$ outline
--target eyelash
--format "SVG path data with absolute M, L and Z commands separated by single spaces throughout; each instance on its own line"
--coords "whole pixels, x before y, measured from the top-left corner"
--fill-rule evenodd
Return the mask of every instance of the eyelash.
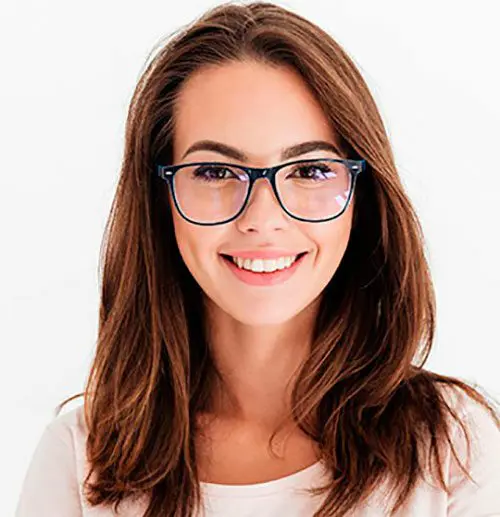
M 315 163 L 317 164 L 304 165 L 300 165 L 295 168 L 294 167 L 293 173 L 300 171 L 304 169 L 310 170 L 313 169 L 319 169 L 322 173 L 330 171 L 330 169 L 327 165 L 319 163 Z M 309 179 L 313 180 L 316 178 L 310 177 L 306 178 Z

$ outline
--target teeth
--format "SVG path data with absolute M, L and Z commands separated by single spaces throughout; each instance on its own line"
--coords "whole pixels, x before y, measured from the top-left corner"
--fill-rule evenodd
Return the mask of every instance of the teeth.
M 240 257 L 232 257 L 233 262 L 240 268 L 253 271 L 254 272 L 271 272 L 284 269 L 289 267 L 293 264 L 297 257 L 298 256 L 288 256 L 284 257 L 281 257 L 277 259 L 244 259 Z

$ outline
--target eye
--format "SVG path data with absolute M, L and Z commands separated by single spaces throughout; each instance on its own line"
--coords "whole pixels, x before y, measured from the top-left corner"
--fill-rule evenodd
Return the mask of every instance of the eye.
M 228 168 L 223 166 L 209 165 L 205 166 L 201 166 L 197 168 L 193 171 L 193 176 L 198 179 L 201 179 L 209 181 L 214 181 L 232 178 L 236 175 Z
M 301 165 L 297 166 L 293 172 L 293 176 L 300 179 L 323 180 L 332 178 L 335 174 L 331 167 L 329 165 L 322 163 L 318 164 L 311 164 Z

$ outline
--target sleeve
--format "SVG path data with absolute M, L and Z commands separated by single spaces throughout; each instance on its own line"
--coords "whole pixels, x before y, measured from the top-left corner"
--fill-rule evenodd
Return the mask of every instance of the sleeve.
M 16 510 L 15 517 L 82 517 L 82 511 L 76 473 L 76 466 L 74 448 L 71 434 L 69 429 L 55 429 L 52 421 L 44 430 L 32 457 L 24 478 Z
M 467 445 L 463 429 L 457 424 L 454 446 L 462 464 L 466 467 L 476 484 L 469 480 L 464 474 L 452 454 L 450 464 L 449 479 L 451 494 L 448 500 L 448 517 L 500 517 L 500 431 L 488 411 L 474 400 L 469 399 L 463 411 L 463 421 L 471 436 L 470 459 L 467 464 Z

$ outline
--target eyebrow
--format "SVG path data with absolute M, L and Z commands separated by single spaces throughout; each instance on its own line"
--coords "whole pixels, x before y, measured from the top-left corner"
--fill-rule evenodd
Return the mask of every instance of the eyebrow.
M 211 140 L 200 140 L 191 145 L 182 156 L 182 160 L 190 153 L 200 150 L 204 150 L 213 151 L 239 161 L 248 161 L 248 156 L 241 150 L 223 143 Z M 287 148 L 282 149 L 281 156 L 282 161 L 313 151 L 322 150 L 334 152 L 339 155 L 342 155 L 337 146 L 329 142 L 321 140 L 313 140 L 294 145 Z

